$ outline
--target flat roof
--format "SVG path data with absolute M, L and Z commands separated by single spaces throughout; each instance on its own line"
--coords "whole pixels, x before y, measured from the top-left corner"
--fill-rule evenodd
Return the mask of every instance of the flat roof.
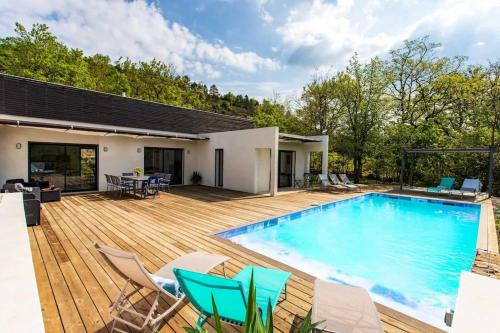
M 281 139 L 284 141 L 298 141 L 306 143 L 307 142 L 322 142 L 322 140 L 315 138 L 304 136 L 291 134 L 281 133 L 279 135 L 279 139 Z
M 164 131 L 180 133 L 195 134 L 218 132 L 255 128 L 255 123 L 248 119 L 211 112 L 185 108 L 106 93 L 14 76 L 0 73 L 0 114 L 16 116 L 103 125 L 115 127 L 123 127 L 139 129 L 146 131 Z

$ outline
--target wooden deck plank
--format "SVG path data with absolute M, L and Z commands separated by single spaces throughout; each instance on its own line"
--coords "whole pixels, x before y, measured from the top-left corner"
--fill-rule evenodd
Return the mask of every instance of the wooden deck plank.
M 47 274 L 46 268 L 43 262 L 34 231 L 31 227 L 29 230 L 28 228 L 31 249 L 37 283 L 37 287 L 39 293 L 44 322 L 45 331 L 58 333 L 64 331 L 53 290 Z
M 63 275 L 59 267 L 46 238 L 42 228 L 39 227 L 34 228 L 34 233 L 37 240 L 39 250 L 45 266 L 58 308 L 58 313 L 48 313 L 43 315 L 55 316 L 59 315 L 64 328 L 65 332 L 86 332 L 86 329 L 75 304 L 75 301 L 67 285 Z
M 147 268 L 153 272 L 172 259 L 187 252 L 198 250 L 227 255 L 232 258 L 226 267 L 229 276 L 233 276 L 242 268 L 250 264 L 291 270 L 293 274 L 288 286 L 289 297 L 276 308 L 274 321 L 277 332 L 288 332 L 310 309 L 313 290 L 313 278 L 308 274 L 294 270 L 288 266 L 214 236 L 214 233 L 237 226 L 255 222 L 310 207 L 314 203 L 324 203 L 357 195 L 353 193 L 304 192 L 268 197 L 204 187 L 178 187 L 167 193 L 162 193 L 159 198 L 146 200 L 118 199 L 100 193 L 66 196 L 59 202 L 44 204 L 44 224 L 30 229 L 30 238 L 39 287 L 45 290 L 40 295 L 46 324 L 55 329 L 51 331 L 107 332 L 111 321 L 107 308 L 110 301 L 114 299 L 122 286 L 123 278 L 114 272 L 93 247 L 94 241 L 136 252 Z M 386 332 L 434 332 L 429 326 L 384 307 L 379 307 Z M 183 327 L 194 324 L 197 316 L 192 305 L 186 304 L 162 325 L 160 332 L 184 332 Z M 150 300 L 141 300 L 138 294 L 135 305 L 139 310 L 148 306 Z M 162 298 L 161 309 L 165 309 L 173 301 Z M 236 332 L 242 330 L 226 325 L 227 332 Z M 209 330 L 213 332 L 213 324 L 209 320 Z

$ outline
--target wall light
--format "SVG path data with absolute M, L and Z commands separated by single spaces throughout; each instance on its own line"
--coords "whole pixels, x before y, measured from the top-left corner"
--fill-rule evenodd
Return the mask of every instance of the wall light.
M 103 149 L 104 152 L 108 152 L 109 148 L 110 147 L 104 146 Z
M 137 148 L 137 153 L 141 153 L 142 152 L 142 148 L 138 147 L 140 148 Z
M 190 150 L 189 149 L 186 151 L 187 155 L 191 154 L 190 153 Z
M 22 144 L 20 143 L 16 143 L 15 147 L 17 148 L 15 149 L 21 149 L 22 148 Z

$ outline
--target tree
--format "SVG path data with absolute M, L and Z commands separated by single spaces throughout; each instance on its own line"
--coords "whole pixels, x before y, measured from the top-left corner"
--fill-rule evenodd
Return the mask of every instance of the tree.
M 347 145 L 347 150 L 353 159 L 355 181 L 358 183 L 362 175 L 363 165 L 364 159 L 367 152 L 367 148 L 374 134 L 378 129 L 383 113 L 383 109 L 385 100 L 382 97 L 386 87 L 386 82 L 384 76 L 382 63 L 376 58 L 366 65 L 360 65 L 356 55 L 351 60 L 345 72 L 339 73 L 337 77 L 336 94 L 340 107 L 345 113 L 345 118 L 343 122 L 343 136 L 345 140 L 340 141 Z
M 497 137 L 500 130 L 500 61 L 496 62 L 490 63 L 487 69 L 487 81 L 485 109 L 486 116 L 487 120 L 486 122 L 490 128 L 490 146 L 499 146 L 500 144 L 496 142 Z
M 215 84 L 214 84 L 210 86 L 209 91 L 209 95 L 213 100 L 217 100 L 220 96 L 219 90 L 218 89 Z
M 110 58 L 108 56 L 100 54 L 95 54 L 95 55 L 84 58 L 88 66 L 88 70 L 91 78 L 92 78 L 92 89 L 109 93 L 130 95 L 130 86 L 126 75 L 122 72 L 121 72 L 119 67 L 113 65 Z
M 402 48 L 390 51 L 390 58 L 386 65 L 387 74 L 390 82 L 387 93 L 392 98 L 392 109 L 397 123 L 410 125 L 415 128 L 437 116 L 447 108 L 442 98 L 447 96 L 439 93 L 442 88 L 440 79 L 460 69 L 464 60 L 463 56 L 452 59 L 436 57 L 436 50 L 442 44 L 430 42 L 429 37 L 425 37 L 405 42 Z
M 316 76 L 311 83 L 305 86 L 299 102 L 301 106 L 298 110 L 298 116 L 306 127 L 308 132 L 319 135 L 332 134 L 338 126 L 340 118 L 342 114 L 341 109 L 338 105 L 338 101 L 335 97 L 336 82 L 332 77 L 326 76 Z
M 48 31 L 48 27 L 44 24 L 34 24 L 29 32 L 23 25 L 16 23 L 15 32 L 17 36 L 0 39 L 0 71 L 15 75 L 74 86 L 86 88 L 92 86 L 92 81 L 82 51 L 78 49 L 70 49 L 57 40 L 55 36 Z
M 262 103 L 257 107 L 255 116 L 251 117 L 255 122 L 257 127 L 269 127 L 276 126 L 280 128 L 280 132 L 287 133 L 302 134 L 302 127 L 300 122 L 291 112 L 286 110 L 285 106 L 276 99 L 270 100 L 264 99 Z

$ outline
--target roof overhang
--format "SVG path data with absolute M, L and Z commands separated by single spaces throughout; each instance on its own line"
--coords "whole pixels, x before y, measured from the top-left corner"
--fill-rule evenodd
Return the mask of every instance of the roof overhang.
M 296 142 L 311 143 L 315 143 L 322 142 L 322 140 L 315 138 L 305 136 L 295 135 L 293 134 L 279 133 L 279 138 L 281 142 Z
M 64 130 L 64 132 L 76 134 L 90 134 L 100 136 L 122 135 L 131 136 L 138 139 L 145 138 L 163 138 L 183 140 L 208 140 L 208 137 L 201 136 L 196 134 L 170 132 L 166 131 L 160 131 L 136 128 L 103 125 L 79 122 L 73 122 L 38 118 L 15 116 L 4 114 L 0 114 L 0 124 L 21 127 L 39 128 Z

